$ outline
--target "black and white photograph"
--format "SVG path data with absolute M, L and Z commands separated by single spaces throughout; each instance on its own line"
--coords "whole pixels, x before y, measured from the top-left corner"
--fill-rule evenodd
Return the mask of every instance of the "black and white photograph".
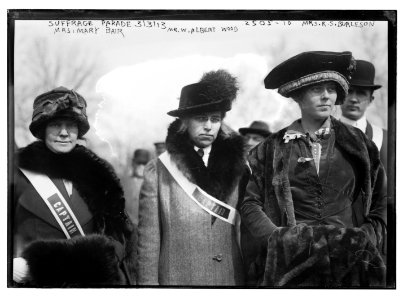
M 221 289 L 396 289 L 396 239 L 396 126 L 397 10 L 188 10 L 8 9 L 7 17 L 7 287 L 11 289 L 50 288 Z

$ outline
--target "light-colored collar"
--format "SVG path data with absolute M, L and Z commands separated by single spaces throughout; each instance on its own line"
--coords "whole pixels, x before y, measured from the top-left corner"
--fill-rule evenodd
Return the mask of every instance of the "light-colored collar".
M 201 148 L 194 146 L 194 150 L 197 152 L 200 149 L 202 149 L 204 153 L 202 159 L 204 163 L 204 164 L 207 168 L 210 153 L 211 151 L 212 146 L 211 145 L 205 148 Z
M 194 146 L 194 150 L 197 152 L 199 149 L 202 149 L 204 153 L 204 155 L 209 155 L 211 151 L 212 147 L 212 145 L 209 146 L 205 148 L 200 148 L 196 146 Z
M 367 125 L 367 120 L 365 115 L 363 115 L 363 117 L 361 119 L 357 120 L 352 120 L 347 118 L 343 116 L 340 117 L 340 121 L 344 123 L 348 124 L 360 129 L 363 133 L 365 133 Z
M 288 143 L 290 139 L 291 140 L 294 139 L 299 138 L 302 136 L 311 136 L 311 134 L 310 134 L 304 130 L 302 126 L 301 119 L 297 119 L 299 120 L 294 121 L 288 128 L 283 138 L 284 139 L 284 143 Z M 316 132 L 314 133 L 318 135 L 323 133 L 328 134 L 330 133 L 331 127 L 332 126 L 330 116 L 322 125 Z

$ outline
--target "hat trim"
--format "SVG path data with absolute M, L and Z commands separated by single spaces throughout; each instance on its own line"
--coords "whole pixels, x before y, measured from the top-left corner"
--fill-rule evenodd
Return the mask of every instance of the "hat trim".
M 224 107 L 216 109 L 219 111 L 227 111 L 231 110 L 232 103 L 227 103 L 227 101 L 225 100 L 220 100 L 218 101 L 212 102 L 196 105 L 179 108 L 178 109 L 167 112 L 168 115 L 176 117 L 177 116 L 185 114 L 189 111 L 191 111 L 203 108 L 207 108 L 210 106 L 222 105 L 229 104 L 229 107 Z
M 289 97 L 291 92 L 292 92 L 306 86 L 325 81 L 334 81 L 338 83 L 346 94 L 348 93 L 348 89 L 349 85 L 347 79 L 341 74 L 338 72 L 329 70 L 327 71 L 323 71 L 307 75 L 299 78 L 295 80 L 289 82 L 282 85 L 278 88 L 278 93 L 285 97 Z

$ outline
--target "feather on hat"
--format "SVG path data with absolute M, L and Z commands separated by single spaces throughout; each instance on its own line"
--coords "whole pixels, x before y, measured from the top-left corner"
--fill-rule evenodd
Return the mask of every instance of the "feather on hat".
M 199 82 L 185 86 L 182 89 L 180 97 L 179 108 L 168 112 L 168 115 L 176 117 L 198 113 L 212 111 L 228 111 L 232 108 L 232 103 L 236 97 L 238 89 L 237 79 L 225 70 L 220 69 L 216 71 L 211 71 L 204 74 Z

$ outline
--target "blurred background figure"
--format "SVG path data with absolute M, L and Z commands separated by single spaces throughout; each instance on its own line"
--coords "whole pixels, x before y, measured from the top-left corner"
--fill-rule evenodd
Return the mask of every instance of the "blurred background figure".
M 133 154 L 130 173 L 129 177 L 125 178 L 124 183 L 124 187 L 126 199 L 126 209 L 129 216 L 133 223 L 138 224 L 138 204 L 140 189 L 143 182 L 143 177 L 144 169 L 145 165 L 149 162 L 151 158 L 151 152 L 145 149 L 136 149 Z
M 154 144 L 155 148 L 155 152 L 157 156 L 158 156 L 164 152 L 166 151 L 166 147 L 165 142 L 155 142 Z
M 357 60 L 356 70 L 353 74 L 350 83 L 350 87 L 345 100 L 341 106 L 342 115 L 340 119 L 343 122 L 358 128 L 368 136 L 376 145 L 380 153 L 380 158 L 386 170 L 387 168 L 387 131 L 384 129 L 368 122 L 366 114 L 367 109 L 374 100 L 373 94 L 375 90 L 380 89 L 383 85 L 374 84 L 375 72 L 375 67 L 371 62 L 363 60 Z
M 132 177 L 137 178 L 143 178 L 143 174 L 145 165 L 150 161 L 151 155 L 149 151 L 145 149 L 136 149 L 134 152 L 132 162 Z
M 239 129 L 239 133 L 244 137 L 246 145 L 247 145 L 248 149 L 247 148 L 248 152 L 250 150 L 265 139 L 267 137 L 272 133 L 269 131 L 269 127 L 267 123 L 262 121 L 253 121 L 249 127 L 244 127 Z

